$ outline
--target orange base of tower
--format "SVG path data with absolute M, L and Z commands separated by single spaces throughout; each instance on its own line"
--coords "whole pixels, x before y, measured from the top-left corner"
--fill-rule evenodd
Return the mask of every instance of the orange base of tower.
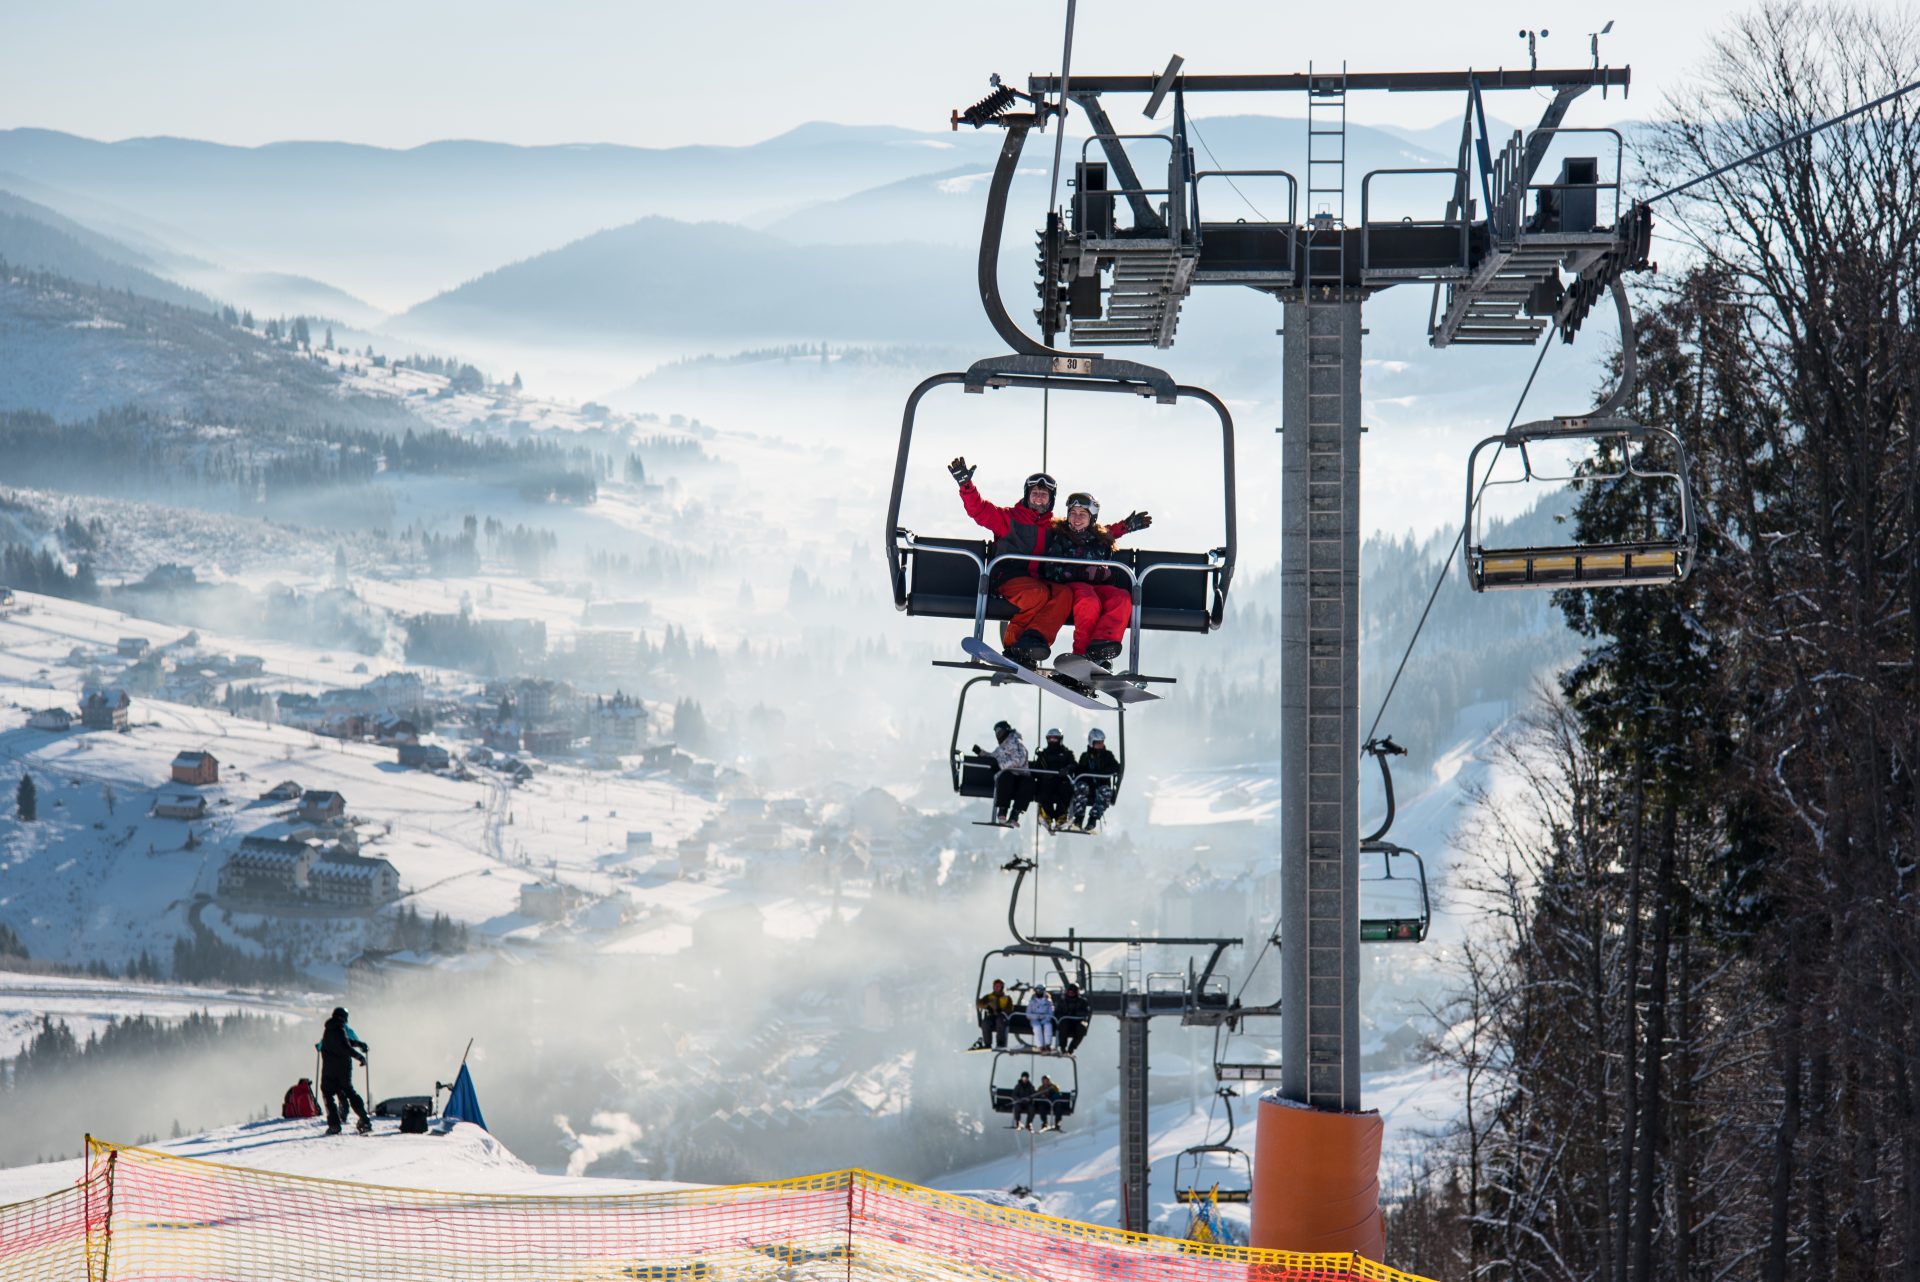
M 1251 1207 L 1251 1246 L 1297 1252 L 1354 1252 L 1379 1263 L 1384 1255 L 1384 1233 L 1379 1205 L 1378 1170 L 1384 1124 L 1377 1111 L 1347 1114 L 1320 1111 L 1269 1096 L 1259 1100 Z

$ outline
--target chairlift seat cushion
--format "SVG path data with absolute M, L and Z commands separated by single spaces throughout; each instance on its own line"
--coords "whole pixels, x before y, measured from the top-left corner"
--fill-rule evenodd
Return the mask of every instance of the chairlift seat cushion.
M 978 564 L 969 556 L 943 555 L 932 548 L 964 549 L 986 559 L 989 545 L 985 540 L 921 537 L 910 554 L 907 613 L 917 617 L 973 619 L 977 606 Z M 1209 605 L 1215 573 L 1165 570 L 1147 575 L 1143 590 L 1141 626 L 1147 630 L 1205 632 L 1211 627 Z M 1207 565 L 1208 554 L 1121 548 L 1115 550 L 1114 561 L 1138 572 L 1154 565 Z M 1011 602 L 992 594 L 985 605 L 987 619 L 1008 620 L 1015 614 Z
M 959 795 L 964 797 L 989 798 L 995 795 L 995 769 L 991 764 L 978 760 L 968 754 L 962 756 L 959 763 Z
M 1677 581 L 1686 575 L 1687 547 L 1678 542 L 1611 545 L 1572 545 L 1513 549 L 1475 548 L 1470 563 L 1477 590 L 1595 585 L 1602 586 L 1656 585 Z
M 993 1087 L 992 1092 L 992 1105 L 994 1113 L 1011 1114 L 1016 1104 L 1012 1087 Z M 1072 1117 L 1077 1092 L 1064 1092 L 1051 1103 L 1051 1116 L 1058 1118 Z M 1043 1113 L 1047 1111 L 1042 1107 L 1034 1110 Z

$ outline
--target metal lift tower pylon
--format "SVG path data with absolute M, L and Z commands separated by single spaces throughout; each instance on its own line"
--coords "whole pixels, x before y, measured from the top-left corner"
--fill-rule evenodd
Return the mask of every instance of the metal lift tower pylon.
M 1062 373 L 1088 360 L 1075 347 L 1172 346 L 1181 307 L 1195 285 L 1238 285 L 1268 293 L 1283 303 L 1282 581 L 1281 1088 L 1260 1105 L 1253 1200 L 1253 1245 L 1304 1251 L 1356 1251 L 1378 1259 L 1382 1244 L 1376 1187 L 1380 1118 L 1362 1112 L 1360 1061 L 1359 591 L 1362 304 L 1374 291 L 1410 283 L 1433 287 L 1428 339 L 1433 346 L 1532 344 L 1549 330 L 1570 342 L 1597 300 L 1618 289 L 1621 274 L 1647 268 L 1651 223 L 1645 204 L 1622 205 L 1620 133 L 1562 125 L 1568 106 L 1589 89 L 1628 89 L 1630 70 L 1597 65 L 1588 68 L 1429 72 L 1184 75 L 1177 59 L 1162 76 L 1032 76 L 1024 95 L 1001 88 L 954 123 L 1009 125 L 1009 139 L 995 172 L 980 265 L 982 297 L 997 330 L 1020 354 L 1047 359 Z M 1030 338 L 1008 316 L 996 286 L 999 223 L 1027 124 L 1042 121 L 1067 91 L 1095 129 L 1075 170 L 1073 200 L 1040 237 L 1040 338 Z M 1199 171 L 1186 138 L 1187 93 L 1305 93 L 1308 110 L 1306 182 L 1277 169 Z M 1357 183 L 1358 218 L 1350 218 L 1346 96 L 1364 91 L 1461 93 L 1466 101 L 1456 165 L 1368 172 Z M 1173 102 L 1167 177 L 1141 179 L 1100 103 L 1106 94 L 1139 94 Z M 1289 194 L 1285 216 L 1211 217 L 1201 198 L 1203 179 L 1286 178 Z M 1450 187 L 1440 218 L 1374 218 L 1368 209 L 1374 178 L 1426 174 Z M 1495 142 L 1488 132 L 1485 93 L 1552 90 L 1538 126 Z M 1555 143 L 1575 135 L 1613 156 L 1610 181 L 1599 156 L 1564 157 L 1557 178 L 1538 176 Z M 1016 96 L 1036 105 L 1033 116 L 1009 116 Z

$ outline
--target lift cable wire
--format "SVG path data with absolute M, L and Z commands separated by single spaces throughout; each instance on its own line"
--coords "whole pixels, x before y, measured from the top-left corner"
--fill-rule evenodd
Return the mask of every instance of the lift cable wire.
M 1369 742 L 1374 738 L 1440 590 L 1468 531 L 1468 526 L 1464 521 L 1436 577 L 1428 599 L 1367 734 L 1364 739 Z M 1540 353 L 1504 430 L 1510 431 L 1515 423 L 1551 345 L 1550 340 L 1541 343 Z M 1478 504 L 1501 452 L 1502 447 L 1497 447 L 1475 492 L 1474 503 Z
M 1676 196 L 1692 188 L 1771 154 L 1920 89 L 1920 80 L 1916 80 L 1877 98 L 1782 138 L 1771 144 L 1658 193 L 1641 202 L 1647 205 Z M 1420 619 L 1366 737 L 1371 740 L 1375 734 L 1443 582 L 1467 530 L 1463 525 L 1441 569 Z M 1544 358 L 1545 344 L 1519 400 L 1523 403 Z M 1476 503 L 1488 482 L 1484 476 L 1475 497 Z M 1489 464 L 1488 477 L 1499 456 L 1498 448 Z M 1518 416 L 1518 403 L 1507 427 L 1511 429 Z
M 1920 88 L 1920 79 L 1817 124 L 1810 126 L 1736 160 L 1726 163 L 1648 198 L 1642 204 L 1651 204 L 1680 194 L 1700 184 L 1757 160 L 1906 95 Z
M 1057 195 L 1062 167 L 1068 94 L 1071 82 L 1070 69 L 1077 0 L 1067 0 L 1065 17 L 1058 120 L 1055 121 L 1056 136 L 1047 210 L 1050 221 L 1057 211 Z M 1050 421 L 1050 387 L 1043 385 L 1043 416 L 1042 471 L 1049 467 Z
M 1680 194 L 1692 188 L 1771 154 L 1920 89 L 1920 79 L 1819 123 L 1784 137 L 1769 145 L 1647 198 L 1643 203 L 1648 205 Z M 1448 571 L 1468 529 L 1463 525 L 1442 567 L 1417 625 L 1366 737 L 1369 741 L 1375 735 Z M 1548 345 L 1544 344 L 1521 397 L 1523 403 L 1543 360 Z M 1477 501 L 1499 456 L 1498 447 L 1475 495 Z M 1507 425 L 1510 430 L 1519 415 L 1517 406 Z
M 1225 166 L 1221 163 L 1199 130 L 1197 118 L 1189 111 L 1186 117 L 1187 125 L 1220 174 L 1253 214 L 1263 223 L 1269 221 L 1264 214 L 1238 186 Z

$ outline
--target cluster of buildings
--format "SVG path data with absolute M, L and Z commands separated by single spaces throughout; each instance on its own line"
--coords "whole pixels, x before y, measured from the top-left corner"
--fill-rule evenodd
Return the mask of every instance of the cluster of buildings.
M 245 838 L 219 871 L 218 892 L 225 899 L 281 909 L 371 910 L 394 900 L 400 893 L 399 871 L 386 859 L 361 853 L 356 832 L 349 823 L 345 796 L 334 790 L 304 789 L 288 780 L 267 791 L 262 800 L 297 802 L 288 820 L 265 826 Z

